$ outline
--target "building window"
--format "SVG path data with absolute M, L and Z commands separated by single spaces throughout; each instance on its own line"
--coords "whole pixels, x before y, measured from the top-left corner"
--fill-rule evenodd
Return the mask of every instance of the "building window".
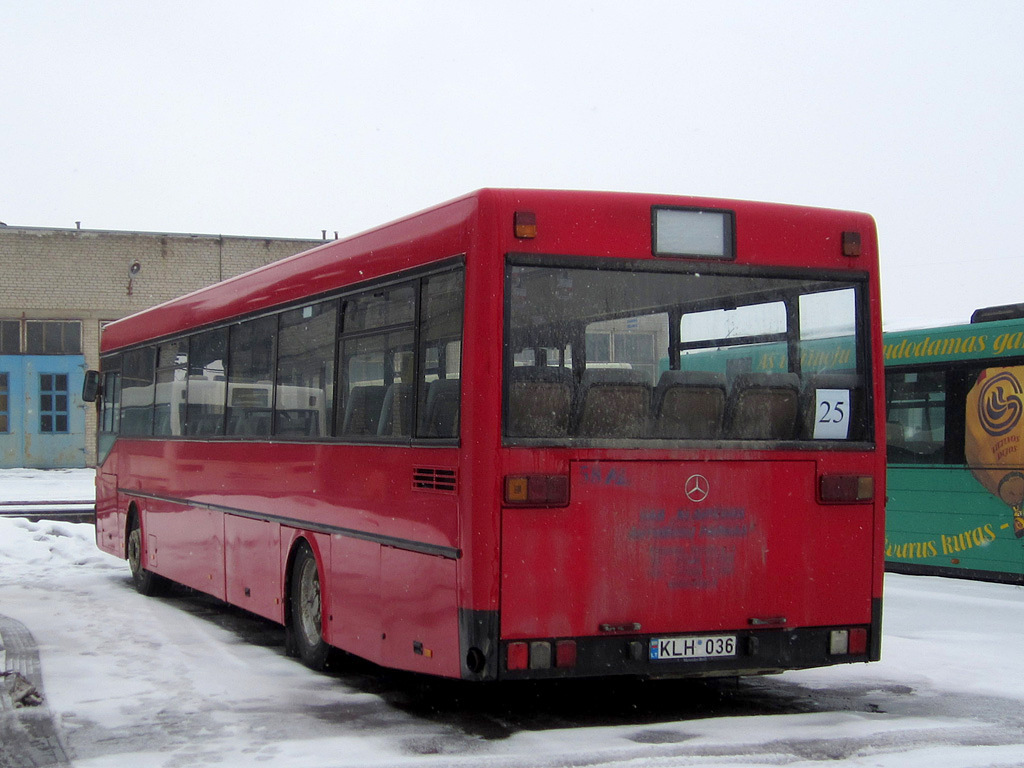
M 6 433 L 10 431 L 9 426 L 9 384 L 8 373 L 4 372 L 0 374 L 0 433 Z
M 0 320 L 0 354 L 9 355 L 20 354 L 20 320 Z
M 35 355 L 60 355 L 81 354 L 82 349 L 81 340 L 81 323 L 77 321 L 26 321 L 26 354 Z
M 68 407 L 68 374 L 40 374 L 40 433 L 67 433 L 69 412 Z

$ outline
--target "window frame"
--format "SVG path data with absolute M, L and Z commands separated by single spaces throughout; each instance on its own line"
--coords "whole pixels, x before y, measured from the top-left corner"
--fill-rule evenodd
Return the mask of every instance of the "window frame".
M 22 321 L 17 319 L 9 319 L 5 318 L 0 320 L 0 355 L 17 355 L 22 354 Z
M 724 442 L 753 447 L 780 447 L 808 450 L 871 450 L 877 443 L 872 404 L 879 393 L 874 392 L 871 350 L 876 341 L 870 319 L 870 274 L 866 271 L 843 271 L 832 269 L 766 265 L 740 265 L 718 261 L 701 264 L 668 261 L 510 252 L 505 256 L 503 345 L 502 438 L 502 446 L 626 447 L 635 449 L 654 448 L 662 444 L 691 444 L 695 447 L 715 447 Z M 774 295 L 784 301 L 787 311 L 787 333 L 768 333 L 743 338 L 744 343 L 785 343 L 788 369 L 801 377 L 801 398 L 807 382 L 801 370 L 801 356 L 795 353 L 795 346 L 802 342 L 798 297 L 836 290 L 852 289 L 854 293 L 853 334 L 858 341 L 853 352 L 849 371 L 857 376 L 859 397 L 858 420 L 850 426 L 859 430 L 859 436 L 844 439 L 806 439 L 798 421 L 795 439 L 765 441 L 742 438 L 686 439 L 652 437 L 632 438 L 579 436 L 535 437 L 509 434 L 509 382 L 511 378 L 515 340 L 512 324 L 513 295 L 512 278 L 515 268 L 532 268 L 685 275 L 823 282 L 821 290 L 795 293 L 773 285 L 749 295 L 758 299 L 741 303 L 769 302 Z M 682 314 L 677 308 L 669 308 L 669 370 L 679 369 L 678 355 L 682 352 L 713 347 L 724 339 L 682 340 L 679 327 Z M 722 308 L 720 300 L 695 298 L 686 309 L 687 313 Z M 571 366 L 578 394 L 586 361 L 576 355 Z M 585 349 L 584 336 L 572 342 L 572 347 Z M 663 307 L 642 307 L 650 314 L 661 311 Z M 634 315 L 609 314 L 604 320 Z
M 922 462 L 894 460 L 894 452 L 890 447 L 888 459 L 890 465 L 909 468 L 934 466 L 967 467 L 967 462 L 965 450 L 966 434 L 966 407 L 968 394 L 981 371 L 992 368 L 1002 368 L 1024 366 L 1024 355 L 997 359 L 973 359 L 932 363 L 923 365 L 889 366 L 885 371 L 886 405 L 886 421 L 890 424 L 891 399 L 890 378 L 911 373 L 943 373 L 945 385 L 944 418 L 944 444 L 940 462 Z
M 221 332 L 225 337 L 224 410 L 221 421 L 223 429 L 215 434 L 192 434 L 186 417 L 182 434 L 158 434 L 144 435 L 130 435 L 135 437 L 213 441 L 336 442 L 369 442 L 385 444 L 457 445 L 459 437 L 432 437 L 419 427 L 419 385 L 412 389 L 410 422 L 412 434 L 395 436 L 377 435 L 356 436 L 340 434 L 345 402 L 343 392 L 345 378 L 340 357 L 344 340 L 398 330 L 411 331 L 412 343 L 408 347 L 411 364 L 410 384 L 422 384 L 425 355 L 420 343 L 420 331 L 424 323 L 422 295 L 428 280 L 451 273 L 459 274 L 458 375 L 461 381 L 462 346 L 465 338 L 465 253 L 393 276 L 370 281 L 344 289 L 305 297 L 300 301 L 213 325 L 159 338 L 104 354 L 101 364 L 141 349 L 152 349 L 154 359 L 154 398 L 162 373 L 183 369 L 186 373 L 186 404 L 193 377 L 188 375 L 194 363 L 192 357 L 193 341 L 202 334 Z M 247 322 L 269 317 L 275 318 L 276 335 L 273 365 L 273 388 L 275 405 L 279 394 L 281 355 L 281 319 L 285 313 L 324 304 L 332 305 L 335 312 L 330 379 L 326 384 L 325 397 L 332 397 L 326 405 L 325 429 L 323 434 L 314 436 L 279 434 L 276 408 L 272 434 L 255 436 L 226 434 L 227 404 L 231 378 L 230 329 Z M 344 333 L 344 303 L 382 291 L 411 285 L 414 306 L 407 320 L 380 328 L 361 329 L 349 334 Z M 163 365 L 156 351 L 168 345 L 182 345 L 188 350 L 188 362 Z M 154 402 L 154 413 L 161 403 Z M 461 413 L 461 396 L 458 406 Z
M 25 326 L 24 343 L 24 355 L 82 355 L 82 324 L 81 320 L 27 319 L 23 322 Z
M 65 372 L 56 373 L 46 373 L 40 372 L 38 376 L 39 396 L 39 433 L 45 435 L 70 434 L 71 399 L 69 385 L 69 374 Z M 50 398 L 50 405 L 46 407 L 46 398 Z M 50 428 L 46 426 L 46 419 L 50 419 Z M 63 409 L 59 406 L 63 397 Z M 48 387 L 46 380 L 50 380 Z
M 279 314 L 261 316 L 236 323 L 228 327 L 227 354 L 225 362 L 226 397 L 224 434 L 229 436 L 270 437 L 273 432 L 275 411 Z M 265 360 L 260 360 L 260 353 L 268 351 L 261 348 L 260 342 L 263 338 L 269 340 L 269 355 Z M 265 387 L 265 402 L 257 403 L 261 387 Z M 247 399 L 246 391 L 257 396 L 248 403 L 238 404 Z M 240 362 L 243 358 L 247 364 L 244 371 L 239 371 Z M 260 411 L 265 411 L 266 419 L 259 419 Z M 260 362 L 266 363 L 263 368 L 257 368 Z M 267 374 L 261 380 L 260 373 Z
M 6 434 L 10 433 L 10 373 L 5 371 L 0 371 L 0 434 Z
M 332 439 L 334 431 L 334 413 L 337 403 L 338 332 L 340 320 L 340 300 L 336 297 L 308 300 L 299 305 L 286 308 L 275 313 L 277 324 L 277 333 L 275 349 L 273 387 L 273 416 L 272 431 L 274 439 L 281 440 L 303 441 Z M 301 387 L 306 385 L 282 381 L 282 349 L 289 352 L 288 359 L 296 358 L 307 363 L 317 361 L 322 370 L 323 417 L 318 425 L 318 435 L 287 434 L 283 427 L 284 416 L 289 410 L 282 407 L 284 387 Z M 331 335 L 320 349 L 326 350 L 327 354 L 311 355 L 318 347 L 295 348 L 291 343 L 295 328 L 307 327 L 312 317 L 332 315 L 329 319 Z M 311 312 L 310 319 L 302 318 L 302 323 L 284 323 L 285 316 L 295 313 L 301 313 L 308 308 L 317 312 Z M 295 338 L 302 338 L 307 332 L 296 334 Z

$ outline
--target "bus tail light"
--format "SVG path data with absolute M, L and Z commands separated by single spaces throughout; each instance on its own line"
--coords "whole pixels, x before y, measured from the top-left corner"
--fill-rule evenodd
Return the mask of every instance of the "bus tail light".
M 567 475 L 515 475 L 505 477 L 505 502 L 510 505 L 529 506 L 567 506 L 569 501 L 569 479 Z
M 864 628 L 853 628 L 848 630 L 831 630 L 829 641 L 829 655 L 861 655 L 867 653 L 868 630 Z
M 872 476 L 866 475 L 822 475 L 820 479 L 820 498 L 822 502 L 833 503 L 865 502 L 873 500 L 874 490 L 874 481 Z

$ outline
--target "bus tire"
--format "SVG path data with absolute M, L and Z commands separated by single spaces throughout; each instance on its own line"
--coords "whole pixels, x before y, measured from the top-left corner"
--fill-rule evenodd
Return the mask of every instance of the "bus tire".
M 130 516 L 129 531 L 126 544 L 126 556 L 131 571 L 134 588 L 142 595 L 155 596 L 165 593 L 169 584 L 166 579 L 142 567 L 142 532 L 139 513 L 133 511 Z
M 306 666 L 315 670 L 325 669 L 331 647 L 323 640 L 322 625 L 322 599 L 317 561 L 309 545 L 303 541 L 298 545 L 293 562 L 290 581 L 289 620 L 290 647 Z

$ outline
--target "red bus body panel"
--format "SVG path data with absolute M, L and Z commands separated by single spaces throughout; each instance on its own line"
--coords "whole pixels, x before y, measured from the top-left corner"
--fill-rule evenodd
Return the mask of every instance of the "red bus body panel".
M 817 464 L 812 456 L 773 457 L 766 459 L 575 461 L 570 469 L 571 501 L 565 508 L 503 510 L 503 565 L 502 636 L 512 638 L 596 635 L 601 627 L 640 625 L 643 632 L 670 633 L 685 625 L 689 631 L 716 632 L 760 622 L 764 625 L 821 626 L 871 622 L 871 571 L 850 566 L 847 561 L 870 562 L 874 549 L 871 505 L 820 505 L 814 497 Z M 709 495 L 699 503 L 688 501 L 683 487 L 694 474 L 706 478 Z
M 465 613 L 498 615 L 499 640 L 602 636 L 636 623 L 643 633 L 715 632 L 760 627 L 869 625 L 883 590 L 884 415 L 874 408 L 875 451 L 633 449 L 506 446 L 501 435 L 505 258 L 508 253 L 651 260 L 651 205 L 730 208 L 736 211 L 736 265 L 803 266 L 869 274 L 872 385 L 878 401 L 883 390 L 876 233 L 870 216 L 810 208 L 671 196 L 486 189 L 377 229 L 292 257 L 108 325 L 102 335 L 103 354 L 343 289 L 455 256 L 466 257 L 459 446 L 348 444 L 336 439 L 308 442 L 119 438 L 97 473 L 97 543 L 108 552 L 124 557 L 127 515 L 133 507 L 143 516 L 145 568 L 276 621 L 286 621 L 288 566 L 297 539 L 309 541 L 321 569 L 324 638 L 331 644 L 386 666 L 452 677 L 467 676 L 459 623 Z M 502 505 L 504 476 L 519 473 L 566 474 L 570 479 L 570 504 L 554 508 L 515 508 Z M 827 473 L 873 475 L 874 499 L 866 504 L 822 504 L 815 497 L 819 477 Z M 412 480 L 416 468 L 452 469 L 457 479 L 453 490 L 417 489 Z M 512 214 L 521 210 L 536 213 L 537 237 L 515 238 Z M 693 475 L 704 476 L 710 491 L 701 505 L 687 500 L 684 483 Z M 848 229 L 862 233 L 861 256 L 845 257 L 837 238 Z

